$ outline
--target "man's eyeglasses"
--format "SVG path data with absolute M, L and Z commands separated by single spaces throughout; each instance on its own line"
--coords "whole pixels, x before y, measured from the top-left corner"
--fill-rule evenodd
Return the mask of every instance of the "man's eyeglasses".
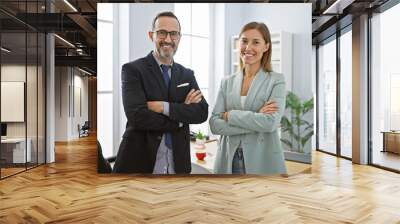
M 156 34 L 158 38 L 163 39 L 167 38 L 168 33 L 169 34 L 171 39 L 174 40 L 178 39 L 180 36 L 181 35 L 179 31 L 171 31 L 169 32 L 165 30 L 157 30 L 159 31 L 154 31 Z

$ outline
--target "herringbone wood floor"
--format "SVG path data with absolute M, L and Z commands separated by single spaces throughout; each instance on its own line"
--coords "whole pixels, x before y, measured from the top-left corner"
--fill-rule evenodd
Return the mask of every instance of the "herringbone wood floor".
M 183 177 L 153 177 L 120 175 L 116 176 L 100 175 L 96 173 L 96 153 L 95 136 L 66 144 L 56 144 L 56 163 L 40 167 L 7 179 L 0 181 L 0 223 L 172 223 L 374 223 L 400 223 L 400 175 L 368 166 L 353 165 L 348 161 L 317 152 L 313 153 L 313 163 L 311 171 L 298 173 L 287 177 L 274 176 L 210 177 L 199 176 Z

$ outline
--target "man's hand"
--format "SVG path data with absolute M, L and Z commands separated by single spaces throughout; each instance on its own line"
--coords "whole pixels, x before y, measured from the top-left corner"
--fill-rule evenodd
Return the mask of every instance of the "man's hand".
M 185 104 L 198 103 L 200 102 L 202 98 L 202 94 L 201 94 L 200 90 L 196 90 L 196 92 L 194 89 L 190 90 L 190 91 L 186 97 L 184 104 L 185 102 Z
M 148 101 L 147 103 L 148 109 L 157 113 L 163 113 L 164 108 L 163 106 L 163 102 L 161 101 Z
M 261 113 L 267 114 L 271 114 L 278 111 L 278 108 L 275 102 L 273 101 L 269 101 L 267 102 L 262 106 L 258 112 Z

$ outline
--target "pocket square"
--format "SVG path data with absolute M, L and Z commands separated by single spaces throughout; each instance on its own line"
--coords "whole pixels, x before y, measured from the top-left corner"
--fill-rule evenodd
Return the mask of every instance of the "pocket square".
M 178 84 L 177 88 L 182 87 L 188 86 L 190 84 L 188 83 L 183 83 L 179 85 Z

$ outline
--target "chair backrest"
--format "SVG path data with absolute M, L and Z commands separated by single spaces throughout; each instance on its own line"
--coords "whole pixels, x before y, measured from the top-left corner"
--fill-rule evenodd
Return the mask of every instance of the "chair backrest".
M 81 127 L 84 129 L 89 129 L 90 128 L 90 124 L 89 121 L 85 121 L 84 125 Z
M 98 173 L 111 173 L 112 171 L 112 169 L 110 163 L 104 157 L 102 153 L 102 149 L 101 145 L 98 140 L 97 142 L 97 146 L 98 150 L 97 149 L 98 154 L 97 169 Z

